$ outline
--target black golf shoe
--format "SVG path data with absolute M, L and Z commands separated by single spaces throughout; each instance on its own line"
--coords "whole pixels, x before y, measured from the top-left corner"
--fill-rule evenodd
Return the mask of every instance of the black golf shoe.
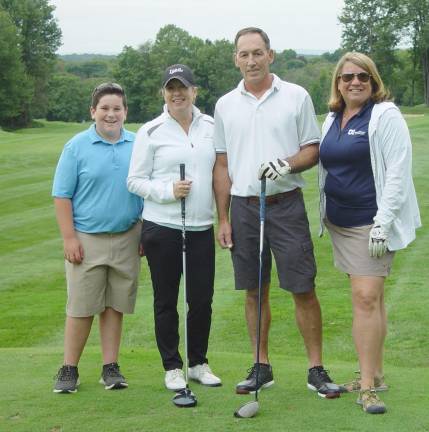
M 257 386 L 256 380 L 257 370 L 257 364 L 255 363 L 252 368 L 248 370 L 249 374 L 245 381 L 239 382 L 236 386 L 236 394 L 244 394 L 255 393 Z M 258 389 L 258 391 L 264 388 L 267 388 L 274 384 L 273 374 L 271 365 L 267 364 L 259 363 Z
M 332 379 L 328 376 L 328 371 L 323 368 L 323 366 L 316 366 L 309 369 L 308 373 L 308 377 L 307 386 L 310 390 L 317 392 L 320 397 L 327 398 L 336 398 L 340 397 L 340 393 L 348 391 L 343 387 L 333 383 Z
M 124 376 L 120 372 L 119 364 L 115 363 L 111 363 L 103 365 L 102 374 L 99 382 L 104 385 L 106 390 L 127 388 L 128 384 Z
M 77 393 L 77 388 L 79 384 L 79 379 L 78 368 L 75 366 L 63 365 L 59 370 L 55 377 L 56 381 L 53 391 L 55 393 L 65 393 L 63 394 L 72 393 Z

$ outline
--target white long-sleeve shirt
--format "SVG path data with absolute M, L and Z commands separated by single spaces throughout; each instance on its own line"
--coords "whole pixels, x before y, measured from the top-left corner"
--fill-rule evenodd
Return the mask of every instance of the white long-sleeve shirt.
M 410 137 L 407 125 L 398 108 L 391 102 L 383 102 L 374 105 L 368 129 L 371 164 L 373 173 L 376 192 L 376 198 L 378 210 L 373 222 L 380 224 L 388 234 L 388 249 L 392 251 L 404 248 L 415 239 L 415 230 L 421 226 L 420 215 L 412 177 L 412 149 Z M 323 232 L 323 221 L 326 211 L 326 198 L 324 192 L 324 186 L 327 173 L 319 161 L 320 214 L 321 218 L 321 225 L 320 236 Z M 323 139 L 334 121 L 335 113 L 329 113 L 322 127 L 322 135 L 321 146 L 323 146 Z
M 173 187 L 174 183 L 180 180 L 180 164 L 185 164 L 185 178 L 192 181 L 191 190 L 186 199 L 186 225 L 197 229 L 212 226 L 214 217 L 212 174 L 216 155 L 213 140 L 213 118 L 200 112 L 197 107 L 193 106 L 193 119 L 187 135 L 179 124 L 168 112 L 164 105 L 164 112 L 158 117 L 142 126 L 137 133 L 132 154 L 127 182 L 128 190 L 144 198 L 143 219 L 163 225 L 181 226 L 181 207 L 180 200 L 174 197 Z

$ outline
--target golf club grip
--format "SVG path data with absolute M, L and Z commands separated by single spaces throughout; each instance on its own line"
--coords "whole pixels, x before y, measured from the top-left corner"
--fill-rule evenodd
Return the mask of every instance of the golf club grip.
M 260 200 L 260 220 L 263 221 L 265 220 L 265 215 L 266 195 L 266 179 L 265 177 L 261 179 L 261 183 Z
M 182 163 L 180 165 L 180 180 L 185 180 L 185 165 L 186 164 Z M 184 219 L 185 215 L 185 198 L 181 198 L 181 209 L 182 219 Z

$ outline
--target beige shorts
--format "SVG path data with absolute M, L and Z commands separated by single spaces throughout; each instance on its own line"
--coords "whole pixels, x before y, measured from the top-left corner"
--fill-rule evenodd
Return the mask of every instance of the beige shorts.
M 68 296 L 66 310 L 67 315 L 73 317 L 86 317 L 93 316 L 102 312 L 109 306 L 119 312 L 126 313 L 134 313 L 140 267 L 140 259 L 138 251 L 142 223 L 138 222 L 128 231 L 115 234 L 91 234 L 76 232 L 84 251 L 84 260 L 79 264 L 65 263 Z
M 333 224 L 325 219 L 325 224 L 329 232 L 332 241 L 334 257 L 334 264 L 340 270 L 350 275 L 361 276 L 378 276 L 385 277 L 389 275 L 394 255 L 394 252 L 388 252 L 380 258 L 376 258 L 370 257 L 368 250 L 369 233 L 373 225 L 369 225 L 358 227 L 344 228 Z

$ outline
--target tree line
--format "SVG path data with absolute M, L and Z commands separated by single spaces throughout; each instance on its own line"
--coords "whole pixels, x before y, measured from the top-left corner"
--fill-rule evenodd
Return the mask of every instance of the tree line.
M 137 48 L 126 46 L 118 56 L 57 56 L 56 52 L 61 43 L 61 31 L 52 13 L 54 9 L 47 0 L 0 0 L 0 126 L 8 128 L 29 126 L 34 118 L 45 118 L 49 120 L 74 121 L 87 121 L 91 90 L 100 82 L 114 80 L 124 86 L 128 96 L 128 122 L 144 122 L 159 114 L 163 102 L 160 93 L 162 73 L 166 66 L 175 63 L 187 63 L 195 72 L 199 92 L 197 104 L 204 113 L 213 114 L 214 106 L 219 97 L 236 86 L 241 77 L 233 62 L 234 44 L 224 39 L 213 41 L 201 39 L 174 25 L 167 25 L 160 29 L 154 41 L 147 41 Z M 303 56 L 290 49 L 277 52 L 271 70 L 285 80 L 301 85 L 310 92 L 317 113 L 326 113 L 332 72 L 337 61 L 345 51 L 356 50 L 369 54 L 375 61 L 396 102 L 401 105 L 429 104 L 429 0 L 346 0 L 339 20 L 343 27 L 341 48 L 332 53 L 326 53 L 319 56 Z

